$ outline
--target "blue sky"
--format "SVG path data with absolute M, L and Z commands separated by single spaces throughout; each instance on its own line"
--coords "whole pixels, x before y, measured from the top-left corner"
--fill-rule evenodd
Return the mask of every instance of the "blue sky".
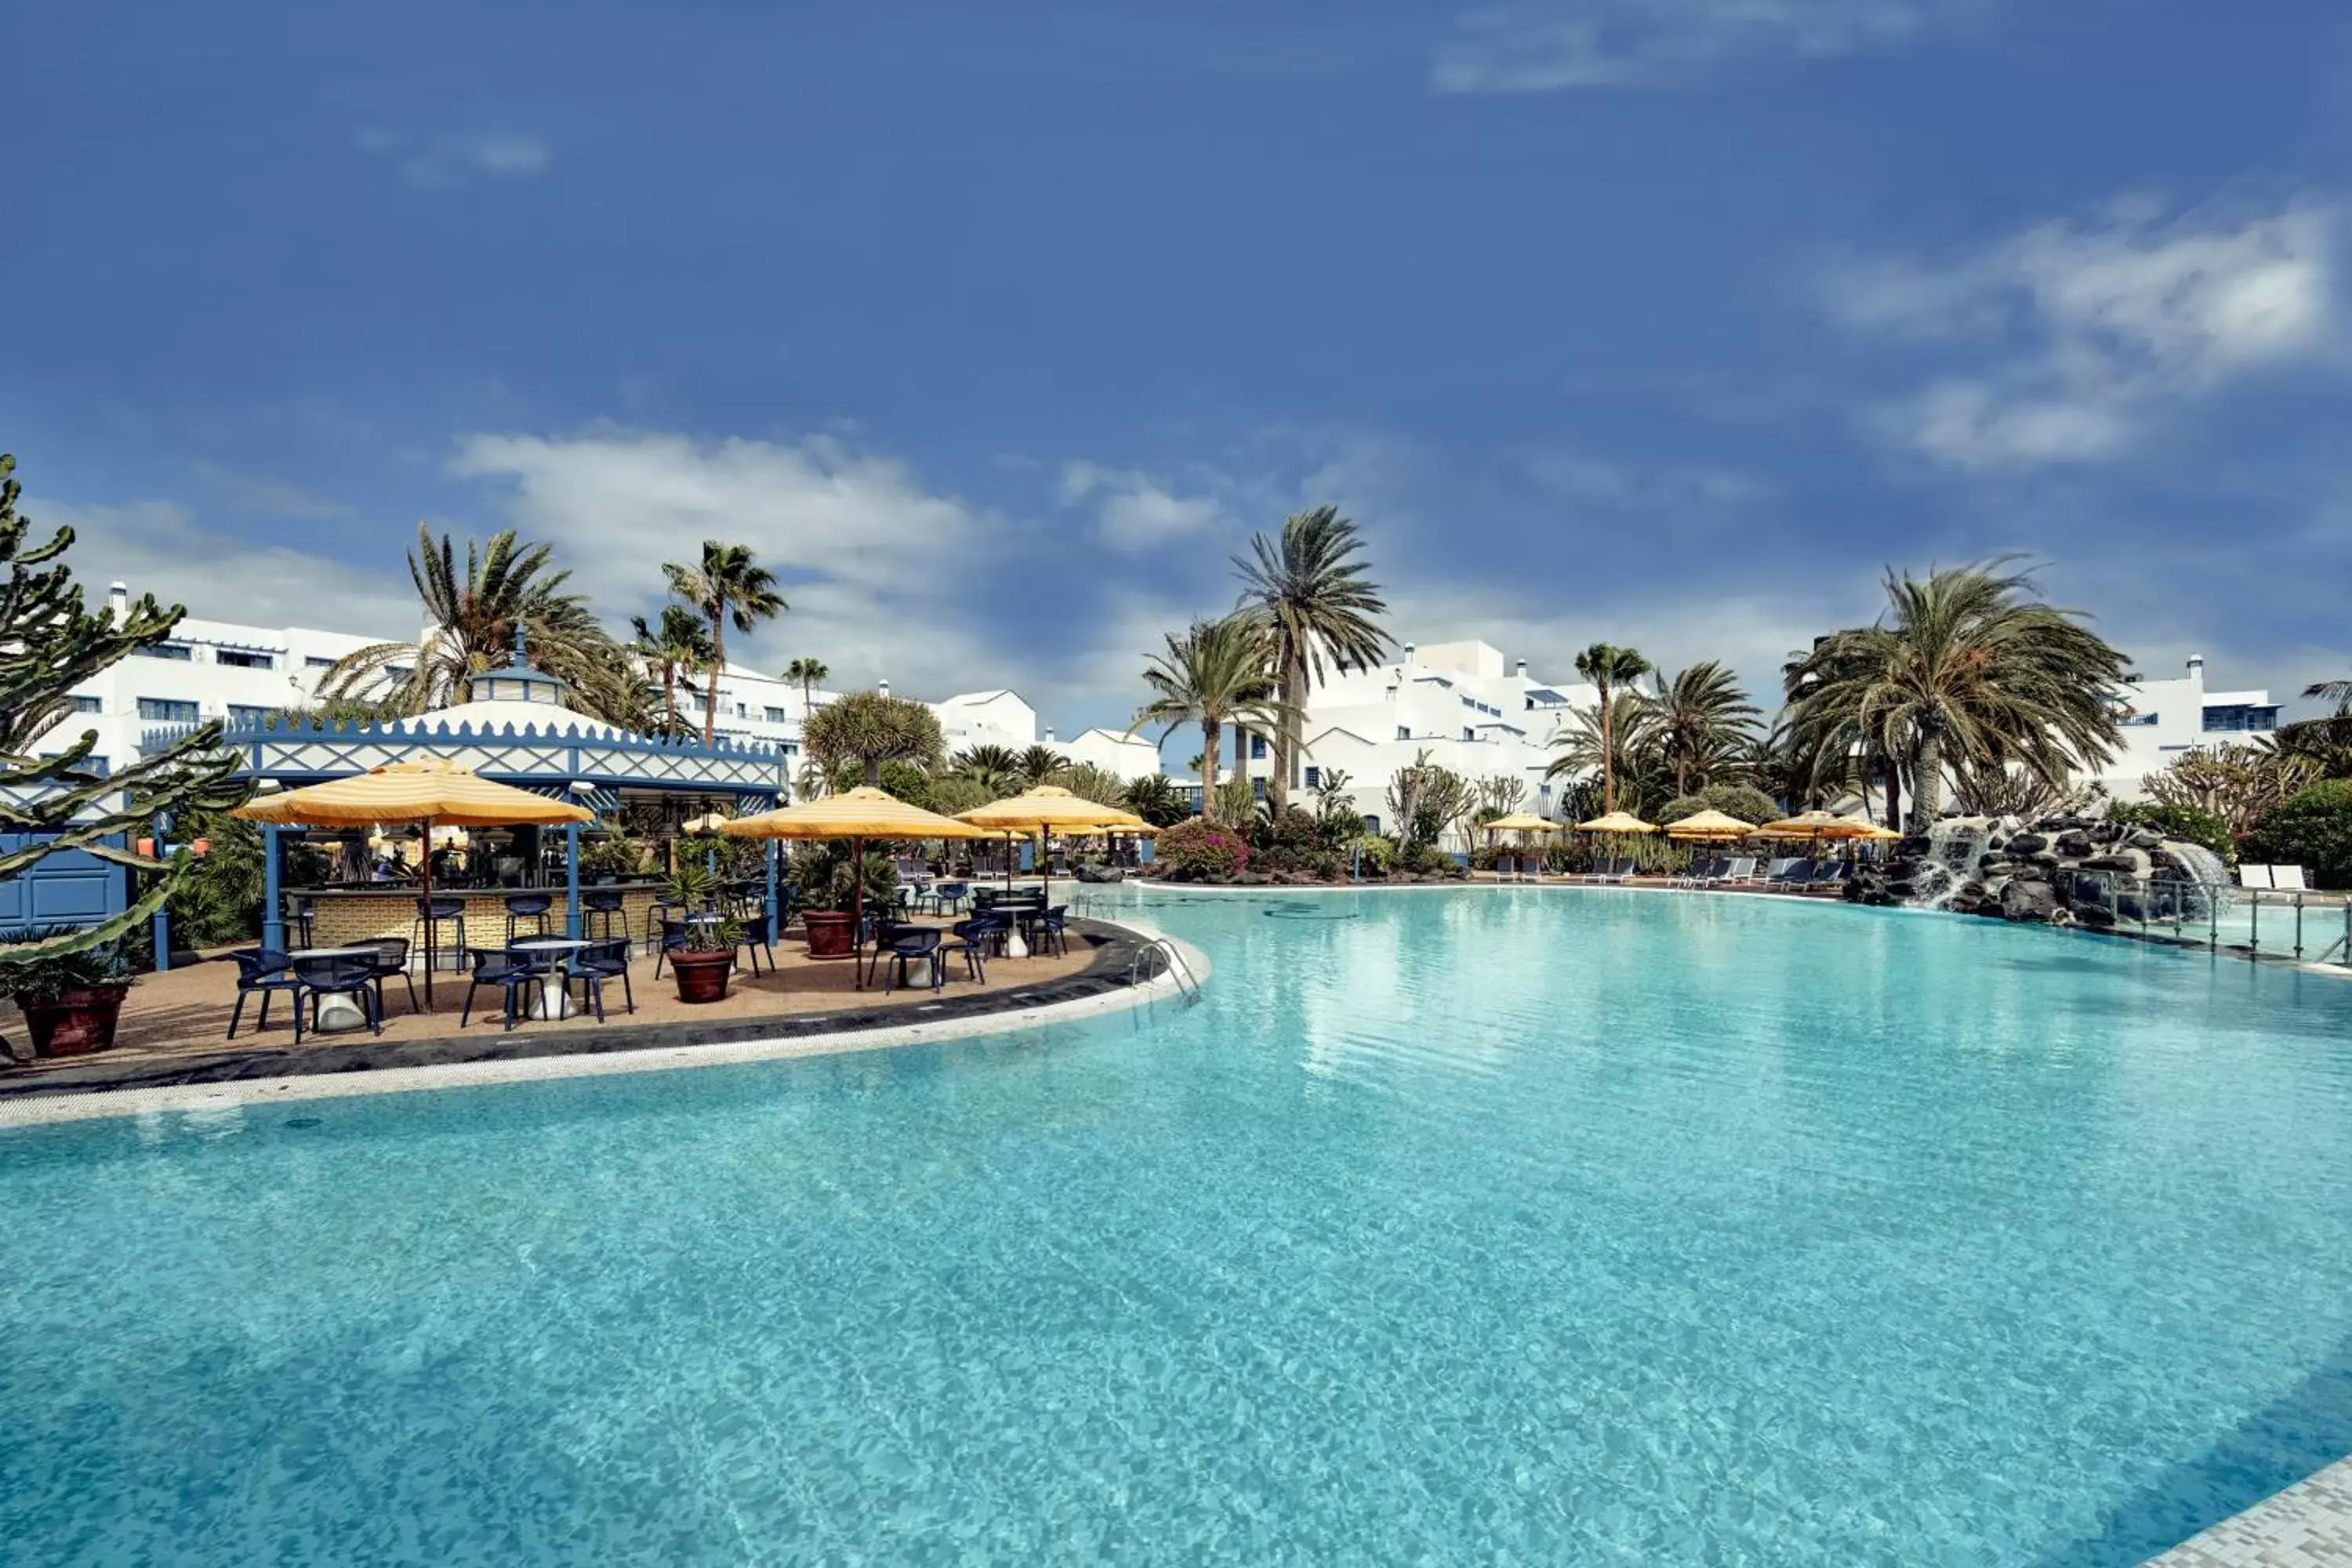
M 845 679 L 923 692 L 1014 684 L 1061 730 L 1125 721 L 1159 630 L 1231 605 L 1230 552 L 1300 505 L 1336 501 L 1363 523 L 1405 637 L 1487 637 L 1546 672 L 1591 639 L 1633 642 L 1665 664 L 1724 657 L 1760 685 L 1811 634 L 1875 614 L 1879 570 L 2019 549 L 2153 673 L 2202 650 L 2215 681 L 2292 689 L 2352 668 L 2344 205 L 2352 180 L 2352 17 L 2303 0 L 1558 0 L 1517 5 L 772 5 L 50 6 L 13 18 L 0 123 L 11 169 L 0 428 L 40 517 L 80 526 L 89 576 L 123 575 L 206 615 L 414 634 L 402 555 L 416 525 L 551 538 L 610 616 L 647 608 L 664 561 L 712 533 L 751 542 L 786 574 L 794 611 L 756 640 L 762 663 L 815 654 Z

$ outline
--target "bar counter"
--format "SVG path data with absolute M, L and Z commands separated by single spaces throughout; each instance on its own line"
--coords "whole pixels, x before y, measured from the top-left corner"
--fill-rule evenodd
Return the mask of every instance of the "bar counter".
M 333 947 L 385 938 L 414 938 L 421 948 L 423 934 L 415 928 L 421 890 L 415 883 L 368 887 L 301 889 L 287 890 L 289 910 L 306 902 L 313 915 L 310 946 Z M 565 888 L 446 888 L 435 886 L 435 901 L 454 900 L 463 903 L 467 943 L 473 947 L 500 947 L 505 942 L 507 900 L 518 897 L 546 897 L 551 902 L 546 919 L 549 934 L 565 934 L 568 906 Z M 620 892 L 623 910 L 613 918 L 612 936 L 646 937 L 648 908 L 660 897 L 666 884 L 657 879 L 644 879 L 614 883 L 583 883 L 583 902 L 592 894 Z M 599 936 L 604 917 L 591 912 L 585 934 Z M 453 945 L 455 933 L 444 929 L 436 933 L 439 947 Z

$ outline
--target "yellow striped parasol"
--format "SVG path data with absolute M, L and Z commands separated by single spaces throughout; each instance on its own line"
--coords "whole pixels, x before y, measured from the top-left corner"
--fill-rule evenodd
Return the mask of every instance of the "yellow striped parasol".
M 365 773 L 321 783 L 257 799 L 234 811 L 238 818 L 277 826 L 362 826 L 386 822 L 428 821 L 438 826 L 557 825 L 593 820 L 593 813 L 584 807 L 483 778 L 457 764 L 436 759 L 391 763 Z

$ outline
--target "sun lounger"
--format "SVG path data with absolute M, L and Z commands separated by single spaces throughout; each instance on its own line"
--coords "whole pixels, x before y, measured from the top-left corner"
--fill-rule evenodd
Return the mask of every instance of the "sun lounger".
M 2239 886 L 2252 889 L 2266 890 L 2273 888 L 2273 868 L 2266 865 L 2242 864 L 2238 868 Z
M 1720 874 L 1703 885 L 1711 886 L 1739 885 L 1754 879 L 1759 859 L 1754 857 L 1737 857 L 1732 858 Z
M 1784 888 L 1801 887 L 1810 879 L 1813 870 L 1814 862 L 1808 858 L 1785 862 L 1767 877 L 1767 886 Z
M 2274 866 L 2269 867 L 2272 888 L 2275 890 L 2300 892 L 2311 890 L 2306 884 L 2303 867 L 2298 866 Z
M 1704 860 L 1695 861 L 1689 869 L 1675 879 L 1675 886 L 1696 887 L 1704 885 L 1723 868 L 1725 862 L 1716 858 L 1709 858 Z
M 1840 888 L 1847 879 L 1849 868 L 1846 862 L 1835 858 L 1820 862 L 1806 886 L 1812 888 Z
M 1582 879 L 1589 883 L 1622 883 L 1632 876 L 1635 863 L 1631 859 L 1606 859 L 1596 865 Z

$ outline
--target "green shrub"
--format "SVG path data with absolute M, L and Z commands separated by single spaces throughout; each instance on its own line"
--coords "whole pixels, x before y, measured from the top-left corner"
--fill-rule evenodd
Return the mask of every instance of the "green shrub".
M 2240 858 L 2256 863 L 2301 865 L 2317 888 L 2352 889 L 2352 780 L 2330 780 L 2312 784 L 2263 816 L 2242 839 Z
M 1154 865 L 1161 875 L 1175 880 L 1226 880 L 1248 868 L 1252 854 L 1248 842 L 1235 830 L 1202 818 L 1192 818 L 1162 831 L 1154 842 Z
M 1384 875 L 1391 868 L 1397 851 L 1396 841 L 1385 836 L 1366 834 L 1358 836 L 1346 847 L 1361 873 L 1367 877 Z
M 2228 860 L 2237 854 L 2227 823 L 2215 813 L 2198 806 L 2146 802 L 2114 803 L 2106 814 L 2111 822 L 2151 828 L 2168 838 L 2200 845 Z

